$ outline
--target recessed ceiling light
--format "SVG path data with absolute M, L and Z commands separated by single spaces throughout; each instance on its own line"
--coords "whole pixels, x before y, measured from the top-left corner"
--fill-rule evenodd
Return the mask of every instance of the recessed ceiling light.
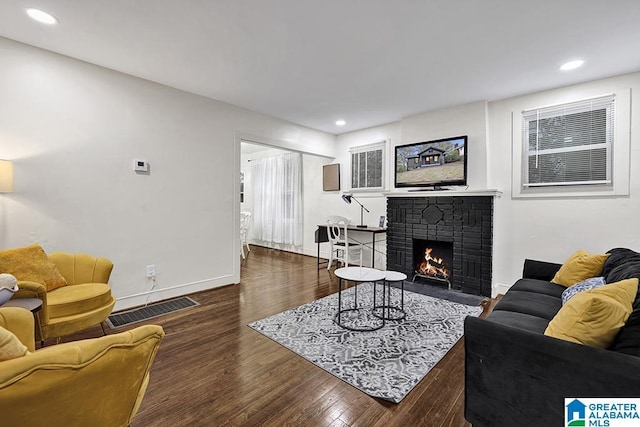
M 27 8 L 26 13 L 33 19 L 41 23 L 52 25 L 58 23 L 58 19 L 54 16 L 46 12 L 39 9 L 31 8 Z
M 581 60 L 574 60 L 568 62 L 561 65 L 559 69 L 563 71 L 567 71 L 575 69 L 583 65 L 585 61 Z
M 334 123 L 338 126 L 344 126 L 346 123 L 346 121 L 342 120 L 338 120 Z

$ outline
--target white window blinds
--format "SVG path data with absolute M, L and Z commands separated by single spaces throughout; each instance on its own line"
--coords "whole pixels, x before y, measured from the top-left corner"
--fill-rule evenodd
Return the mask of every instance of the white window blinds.
M 524 187 L 557 186 L 595 184 L 612 184 L 611 176 L 612 152 L 614 137 L 615 95 L 608 95 L 570 103 L 522 111 L 523 173 L 522 182 Z
M 384 188 L 384 156 L 385 142 L 350 149 L 351 159 L 351 189 L 366 189 L 370 190 L 375 189 L 380 190 Z

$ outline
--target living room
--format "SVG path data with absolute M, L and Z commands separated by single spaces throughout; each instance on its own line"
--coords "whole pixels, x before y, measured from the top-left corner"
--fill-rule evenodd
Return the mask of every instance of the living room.
M 315 257 L 314 232 L 318 224 L 325 223 L 327 215 L 342 215 L 357 221 L 361 212 L 357 204 L 346 205 L 338 192 L 322 192 L 322 165 L 333 163 L 341 164 L 343 191 L 349 191 L 350 148 L 385 142 L 384 192 L 353 193 L 369 210 L 364 222 L 374 227 L 386 212 L 386 192 L 394 192 L 394 146 L 460 135 L 468 135 L 468 189 L 460 186 L 459 191 L 497 190 L 494 200 L 492 297 L 503 292 L 522 275 L 522 260 L 529 258 L 561 262 L 579 248 L 599 253 L 615 247 L 638 249 L 636 213 L 640 208 L 638 172 L 632 167 L 639 158 L 640 103 L 634 95 L 640 88 L 640 64 L 621 64 L 618 70 L 594 78 L 579 69 L 573 74 L 557 71 L 559 52 L 548 66 L 557 75 L 549 86 L 500 98 L 478 95 L 462 102 L 442 100 L 440 108 L 422 110 L 351 131 L 323 131 L 228 103 L 155 82 L 143 62 L 136 71 L 147 79 L 116 71 L 92 56 L 90 46 L 77 58 L 47 50 L 48 30 L 34 29 L 35 39 L 18 41 L 16 36 L 0 32 L 0 78 L 3 87 L 0 105 L 0 158 L 11 160 L 14 166 L 14 193 L 0 195 L 0 249 L 20 247 L 37 241 L 47 252 L 62 250 L 108 256 L 115 264 L 110 280 L 117 310 L 241 282 L 241 263 L 239 237 L 240 141 L 248 140 L 304 153 L 306 157 L 303 244 L 290 250 Z M 521 191 L 520 113 L 524 110 L 606 95 L 616 94 L 613 183 L 605 188 L 576 191 L 556 190 L 532 195 Z M 132 165 L 135 158 L 148 162 L 149 173 L 136 173 Z M 588 44 L 572 55 L 585 55 L 585 67 L 602 59 L 590 59 Z M 157 282 L 153 283 L 144 275 L 147 264 L 157 267 Z M 537 75 L 514 73 L 513 80 L 535 80 Z M 5 19 L 23 13 L 3 5 Z M 506 85 L 504 81 L 489 80 L 483 85 Z M 196 72 L 193 80 L 209 78 Z M 624 48 L 617 55 L 632 53 Z

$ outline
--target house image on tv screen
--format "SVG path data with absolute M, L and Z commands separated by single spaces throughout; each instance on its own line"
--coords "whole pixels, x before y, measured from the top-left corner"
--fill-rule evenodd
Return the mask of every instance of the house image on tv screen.
M 465 155 L 467 140 L 467 135 L 438 140 L 406 144 L 395 147 L 395 187 L 432 186 L 436 187 L 440 185 L 466 185 L 466 178 L 467 160 Z
M 407 159 L 406 169 L 407 171 L 427 166 L 434 166 L 443 165 L 445 162 L 445 156 L 452 152 L 456 152 L 460 157 L 464 156 L 464 147 L 462 144 L 458 145 L 454 145 L 447 150 L 445 150 L 435 147 L 429 147 L 413 156 L 408 156 Z

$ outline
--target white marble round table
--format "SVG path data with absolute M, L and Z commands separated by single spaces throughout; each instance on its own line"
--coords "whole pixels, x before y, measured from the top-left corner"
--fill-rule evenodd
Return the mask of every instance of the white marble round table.
M 354 304 L 353 308 L 342 309 L 342 280 L 358 283 L 371 282 L 375 283 L 385 279 L 385 272 L 373 268 L 363 267 L 344 267 L 335 270 L 335 274 L 339 279 L 338 306 L 338 311 L 333 320 L 343 328 L 353 331 L 373 331 L 381 328 L 385 325 L 384 312 L 382 317 L 377 319 L 374 325 L 352 326 L 343 324 L 341 317 L 345 312 L 358 312 L 361 310 L 366 310 L 371 311 L 373 307 L 365 308 L 359 308 L 357 300 L 357 285 L 354 289 Z

